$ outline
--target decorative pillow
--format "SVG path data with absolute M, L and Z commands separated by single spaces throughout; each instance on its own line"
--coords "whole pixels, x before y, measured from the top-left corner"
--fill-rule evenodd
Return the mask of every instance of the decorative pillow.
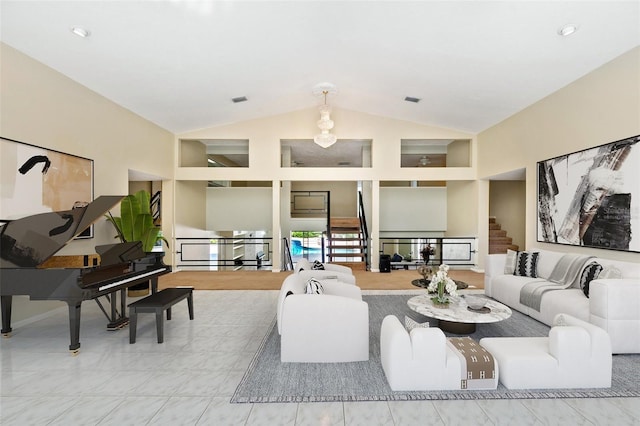
M 307 281 L 306 286 L 306 294 L 323 294 L 324 290 L 322 285 L 320 281 L 314 278 L 312 278 Z
M 510 275 L 514 274 L 518 252 L 513 250 L 508 249 L 507 252 L 505 266 L 504 270 L 504 274 Z
M 412 329 L 417 328 L 428 328 L 429 326 L 429 322 L 421 323 L 419 323 L 411 318 L 405 315 L 405 326 L 406 330 L 410 333 Z
M 522 276 L 526 277 L 537 278 L 537 265 L 539 254 L 538 252 L 518 252 L 516 258 L 516 264 L 515 269 L 513 274 L 517 276 Z
M 584 268 L 580 277 L 580 287 L 587 298 L 589 296 L 589 286 L 591 281 L 598 278 L 603 268 L 601 265 L 596 262 L 590 263 Z
M 564 315 L 561 314 L 557 316 L 555 320 L 554 326 L 567 326 L 566 320 L 564 316 Z
M 325 268 L 323 264 L 320 261 L 316 260 L 315 260 L 312 265 L 312 270 L 325 270 Z

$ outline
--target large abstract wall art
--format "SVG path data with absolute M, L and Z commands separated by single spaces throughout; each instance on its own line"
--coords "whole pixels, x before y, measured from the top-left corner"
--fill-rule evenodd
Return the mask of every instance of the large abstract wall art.
M 640 136 L 634 136 L 626 139 L 543 161 L 537 163 L 538 169 L 538 241 L 562 244 L 640 252 L 640 143 Z
M 82 206 L 93 201 L 93 160 L 35 146 L 6 138 L 0 138 L 0 221 L 8 221 L 39 213 L 70 210 L 77 206 Z M 80 235 L 80 237 L 92 237 L 92 227 Z

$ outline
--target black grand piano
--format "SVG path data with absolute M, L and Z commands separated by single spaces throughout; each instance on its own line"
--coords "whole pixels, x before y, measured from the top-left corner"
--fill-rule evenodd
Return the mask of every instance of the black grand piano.
M 109 321 L 107 329 L 118 329 L 129 323 L 126 314 L 126 288 L 149 281 L 153 291 L 157 290 L 158 277 L 171 272 L 171 267 L 163 263 L 163 253 L 144 253 L 140 242 L 112 244 L 96 246 L 96 251 L 101 257 L 98 265 L 97 256 L 78 256 L 82 259 L 80 267 L 46 267 L 57 252 L 117 204 L 123 196 L 102 196 L 87 205 L 67 211 L 42 213 L 7 222 L 0 227 L 0 293 L 2 316 L 2 334 L 8 336 L 11 331 L 12 295 L 27 295 L 32 300 L 59 300 L 68 303 L 70 334 L 70 350 L 76 354 L 79 349 L 81 306 L 83 301 L 92 299 L 96 301 Z M 107 309 L 100 300 L 102 296 L 107 302 Z

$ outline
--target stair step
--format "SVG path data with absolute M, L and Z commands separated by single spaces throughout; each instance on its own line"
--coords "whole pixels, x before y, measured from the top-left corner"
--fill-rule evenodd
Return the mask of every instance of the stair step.
M 330 262 L 331 264 L 335 264 L 345 266 L 350 268 L 353 270 L 359 270 L 366 271 L 366 263 L 362 261 L 354 260 L 352 261 L 351 261 Z
M 360 219 L 356 217 L 336 217 L 330 219 L 330 229 L 337 228 L 351 228 L 360 229 Z
M 512 250 L 517 251 L 519 247 L 519 246 L 511 244 L 506 245 L 500 244 L 489 244 L 489 254 L 493 254 L 506 253 L 508 249 L 509 250 Z
M 507 231 L 503 230 L 489 230 L 489 237 L 506 237 L 507 235 Z
M 329 250 L 337 250 L 335 249 L 342 250 L 364 250 L 364 245 L 358 244 L 360 245 L 337 245 L 333 244 L 327 246 Z
M 489 230 L 499 230 L 501 229 L 501 225 L 497 223 L 490 223 L 489 226 Z
M 352 257 L 364 258 L 364 253 L 359 252 L 361 253 L 353 252 L 355 253 L 329 253 L 326 255 L 330 258 L 354 258 Z
M 357 241 L 361 241 L 361 239 L 358 235 L 358 237 L 332 237 L 329 239 L 333 242 L 338 242 Z
M 489 217 L 489 221 L 490 225 L 492 223 L 496 223 L 496 218 L 494 217 Z
M 505 245 L 509 245 L 512 244 L 512 238 L 510 237 L 490 237 L 489 240 L 489 244 Z

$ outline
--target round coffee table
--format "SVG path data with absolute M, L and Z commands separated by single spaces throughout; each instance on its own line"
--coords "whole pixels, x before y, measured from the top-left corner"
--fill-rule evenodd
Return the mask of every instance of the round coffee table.
M 487 299 L 485 307 L 479 310 L 473 310 L 469 308 L 463 296 L 451 297 L 449 305 L 445 308 L 441 308 L 434 306 L 431 299 L 433 296 L 427 293 L 410 298 L 407 302 L 409 308 L 425 316 L 432 318 L 437 319 L 439 328 L 445 331 L 456 334 L 470 334 L 476 331 L 476 324 L 498 322 L 510 317 L 512 313 L 511 309 L 507 306 L 491 299 Z

